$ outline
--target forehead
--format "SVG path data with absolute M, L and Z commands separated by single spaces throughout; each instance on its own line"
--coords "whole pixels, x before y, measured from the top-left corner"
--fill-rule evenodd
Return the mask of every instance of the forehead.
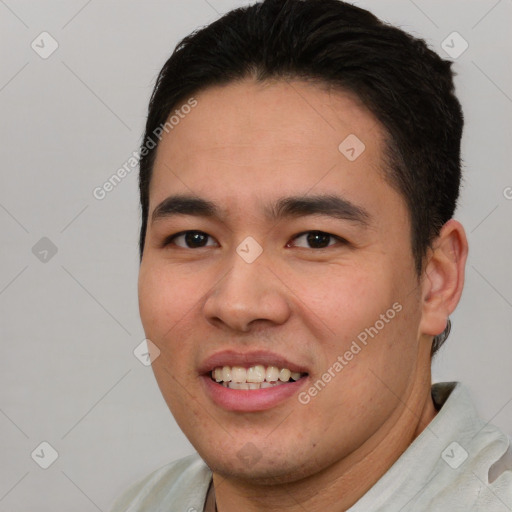
M 383 177 L 383 128 L 359 99 L 352 94 L 301 81 L 280 81 L 257 83 L 251 79 L 226 85 L 209 88 L 195 95 L 197 106 L 181 117 L 179 123 L 163 136 L 158 148 L 150 188 L 150 210 L 167 196 L 177 192 L 185 192 L 212 198 L 216 196 L 248 206 L 256 201 L 285 193 L 305 195 L 309 192 L 349 192 L 354 200 L 372 190 L 383 200 L 385 195 L 394 194 Z

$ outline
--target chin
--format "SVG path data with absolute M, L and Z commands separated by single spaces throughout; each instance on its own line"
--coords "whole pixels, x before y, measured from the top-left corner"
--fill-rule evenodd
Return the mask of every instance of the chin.
M 307 465 L 306 461 L 299 460 L 293 455 L 285 457 L 283 453 L 273 455 L 260 453 L 252 444 L 248 443 L 237 451 L 231 451 L 220 456 L 207 449 L 208 453 L 198 452 L 211 470 L 223 478 L 233 480 L 246 481 L 252 485 L 260 485 L 264 486 L 296 482 L 313 474 L 318 470 Z
M 274 485 L 281 485 L 298 481 L 307 476 L 304 472 L 303 468 L 298 467 L 286 469 L 284 468 L 277 468 L 270 464 L 259 467 L 247 467 L 239 470 L 235 470 L 232 465 L 226 464 L 216 464 L 212 465 L 208 464 L 211 470 L 223 478 L 231 480 L 246 481 L 252 485 L 259 485 L 263 486 Z

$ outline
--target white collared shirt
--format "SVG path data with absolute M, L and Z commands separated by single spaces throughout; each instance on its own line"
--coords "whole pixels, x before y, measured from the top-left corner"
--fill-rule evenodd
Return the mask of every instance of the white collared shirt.
M 432 385 L 432 396 L 438 412 L 436 416 L 400 457 L 364 496 L 360 498 L 347 512 L 512 512 L 512 452 L 511 439 L 496 427 L 483 421 L 478 415 L 473 405 L 466 387 L 456 382 L 445 382 Z M 194 454 L 160 468 L 129 488 L 116 502 L 110 512 L 203 512 L 206 495 L 212 478 L 212 472 L 198 454 Z

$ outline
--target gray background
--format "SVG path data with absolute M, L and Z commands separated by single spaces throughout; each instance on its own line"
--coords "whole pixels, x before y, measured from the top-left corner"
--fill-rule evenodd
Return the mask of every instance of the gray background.
M 138 268 L 137 241 L 139 222 L 136 168 L 100 202 L 91 195 L 94 188 L 102 185 L 139 148 L 147 105 L 155 77 L 179 39 L 232 7 L 249 3 L 225 0 L 149 1 L 44 1 L 0 0 L 0 31 L 1 43 L 0 90 L 2 158 L 0 197 L 0 296 L 2 355 L 0 362 L 0 511 L 107 511 L 114 498 L 130 483 L 172 460 L 192 452 L 192 447 L 178 429 L 159 392 L 150 369 L 134 357 L 133 350 L 145 338 L 138 316 L 136 285 Z M 465 181 L 457 217 L 466 226 L 470 245 L 465 292 L 453 320 L 453 333 L 434 364 L 434 381 L 461 380 L 469 386 L 482 416 L 512 434 L 512 374 L 511 370 L 512 274 L 509 267 L 512 253 L 512 190 L 511 160 L 512 110 L 511 36 L 512 0 L 404 0 L 398 1 L 368 0 L 355 3 L 427 41 L 446 58 L 441 42 L 456 30 L 470 45 L 456 60 L 458 94 L 465 110 L 466 128 L 464 141 Z M 43 470 L 30 455 L 45 440 L 60 454 L 50 468 Z M 60 47 L 45 60 L 30 47 L 43 30 L 49 32 Z M 47 236 L 58 250 L 53 256 L 48 241 L 37 242 Z

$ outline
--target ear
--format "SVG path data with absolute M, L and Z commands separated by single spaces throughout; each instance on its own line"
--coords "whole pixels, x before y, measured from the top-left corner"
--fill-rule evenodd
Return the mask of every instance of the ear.
M 463 227 L 458 221 L 451 219 L 443 227 L 428 253 L 422 278 L 422 317 L 419 328 L 420 334 L 431 336 L 435 336 L 442 333 L 446 326 L 449 315 L 454 311 L 460 299 L 464 283 L 465 268 L 468 251 L 468 245 L 466 235 Z

